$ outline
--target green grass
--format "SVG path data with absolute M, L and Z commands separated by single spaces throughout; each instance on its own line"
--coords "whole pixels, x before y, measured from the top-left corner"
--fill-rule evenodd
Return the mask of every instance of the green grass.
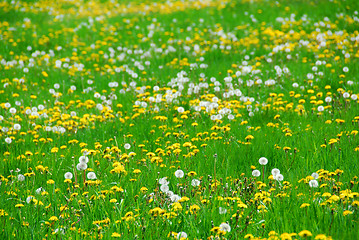
M 3 225 L 0 234 L 0 239 L 85 239 L 89 238 L 156 239 L 177 239 L 180 232 L 185 232 L 189 239 L 206 239 L 212 237 L 231 239 L 278 237 L 284 239 L 358 239 L 358 167 L 356 163 L 359 156 L 358 130 L 359 126 L 358 83 L 358 3 L 354 1 L 210 1 L 205 4 L 193 1 L 146 1 L 84 1 L 70 2 L 62 0 L 54 4 L 44 1 L 3 1 L 0 5 L 0 154 L 0 220 Z M 161 188 L 160 178 L 168 180 L 168 189 L 182 199 L 177 202 Z M 79 160 L 87 151 L 89 160 L 86 171 L 76 169 Z M 284 179 L 280 181 L 274 180 L 270 171 L 277 167 Z M 311 186 L 314 172 L 318 173 L 318 188 Z M 263 168 L 257 160 L 263 156 L 269 160 Z M 179 169 L 184 171 L 184 178 L 177 178 L 174 173 Z M 74 174 L 70 181 L 63 178 L 66 171 Z M 96 173 L 96 180 L 85 177 L 90 172 Z M 253 169 L 261 171 L 259 178 L 252 175 Z M 227 223 L 232 230 L 224 231 L 222 223 Z M 200 180 L 200 186 L 191 186 L 194 179 Z M 125 143 L 130 143 L 130 149 L 125 149 Z

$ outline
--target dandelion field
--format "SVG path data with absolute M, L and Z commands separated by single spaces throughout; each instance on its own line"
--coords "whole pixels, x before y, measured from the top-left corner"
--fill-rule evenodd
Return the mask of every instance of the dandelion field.
M 358 186 L 359 132 L 359 3 L 354 0 L 311 1 L 257 0 L 126 1 L 104 0 L 12 1 L 0 1 L 0 219 L 1 224 L 0 239 L 315 239 L 359 239 L 359 191 Z

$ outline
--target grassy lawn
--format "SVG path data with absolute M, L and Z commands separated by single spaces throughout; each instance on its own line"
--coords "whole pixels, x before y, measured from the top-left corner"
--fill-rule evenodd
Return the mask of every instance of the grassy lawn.
M 4 1 L 0 1 L 0 166 L 0 239 L 313 239 L 358 239 L 359 209 L 358 168 L 359 150 L 359 3 L 355 0 L 308 1 L 231 0 L 152 1 L 58 0 Z

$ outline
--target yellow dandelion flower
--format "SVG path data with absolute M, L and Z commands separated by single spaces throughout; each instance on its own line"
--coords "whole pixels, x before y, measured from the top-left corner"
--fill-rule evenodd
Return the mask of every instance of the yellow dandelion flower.
M 312 236 L 312 233 L 311 232 L 307 230 L 304 230 L 300 232 L 297 234 L 301 237 L 306 237 L 304 238 Z

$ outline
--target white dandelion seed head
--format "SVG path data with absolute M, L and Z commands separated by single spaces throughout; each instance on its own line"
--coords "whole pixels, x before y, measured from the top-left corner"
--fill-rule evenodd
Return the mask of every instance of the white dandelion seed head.
M 12 140 L 10 137 L 6 137 L 8 138 L 5 138 L 5 142 L 8 144 L 11 144 Z
M 83 171 L 81 170 L 86 170 L 87 168 L 87 164 L 83 162 L 79 162 L 81 163 L 77 164 L 76 168 L 78 169 L 76 170 Z
M 29 196 L 26 198 L 26 202 L 29 204 L 30 203 L 33 198 L 34 200 L 34 197 L 33 196 Z
M 271 172 L 273 176 L 275 176 L 279 174 L 280 174 L 280 170 L 278 168 L 274 168 L 274 170 L 273 168 Z
M 221 231 L 228 232 L 232 231 L 231 230 L 231 228 L 229 224 L 225 223 L 221 223 L 219 226 Z
M 131 145 L 129 143 L 125 143 L 127 144 L 124 144 L 124 148 L 127 150 L 131 148 Z
M 20 131 L 19 130 L 21 129 L 21 125 L 19 124 L 14 124 L 13 126 L 14 130 Z
M 169 198 L 170 198 L 174 195 L 173 191 L 167 191 L 166 193 Z
M 79 158 L 79 162 L 81 163 L 83 163 L 87 164 L 89 160 L 89 158 L 88 157 L 83 155 L 84 156 L 80 156 Z
M 179 113 L 183 113 L 184 112 L 184 108 L 182 107 L 178 107 L 177 110 Z
M 194 188 L 195 187 L 199 186 L 201 182 L 199 182 L 201 181 L 197 179 L 193 179 L 191 182 L 191 184 Z
M 252 172 L 252 176 L 257 177 L 261 176 L 260 175 L 260 171 L 258 170 L 253 170 Z
M 325 98 L 325 102 L 328 103 L 330 103 L 332 100 L 333 99 L 329 96 Z
M 73 175 L 71 172 L 67 172 L 64 174 L 64 178 L 67 179 L 72 179 Z
M 21 174 L 20 173 L 17 177 L 18 181 L 19 181 L 21 182 L 25 180 L 25 176 Z
M 165 193 L 168 193 L 169 189 L 169 186 L 167 185 L 161 185 L 160 190 Z
M 259 163 L 262 165 L 266 165 L 268 163 L 268 159 L 264 157 L 262 157 L 259 159 Z
M 36 194 L 39 194 L 43 191 L 45 190 L 41 187 L 35 190 Z
M 175 173 L 174 173 L 177 178 L 183 178 L 184 176 L 184 172 L 183 171 L 179 169 L 180 170 L 175 171 Z
M 88 172 L 87 174 L 87 178 L 91 180 L 93 180 L 97 178 L 95 173 L 93 172 Z
M 279 173 L 279 174 L 273 176 L 274 179 L 278 181 L 283 181 L 284 177 L 283 175 Z
M 313 188 L 317 188 L 319 185 L 318 181 L 316 180 L 310 180 L 309 182 L 309 186 Z
M 170 198 L 172 202 L 178 202 L 181 198 L 179 195 L 175 194 L 170 197 Z
M 311 175 L 314 179 L 318 179 L 319 178 L 319 174 L 315 172 L 314 171 Z
M 226 214 L 227 213 L 227 209 L 222 207 L 219 207 L 219 214 Z
M 11 114 L 15 114 L 17 112 L 16 108 L 10 108 L 9 111 Z
M 168 185 L 169 183 L 169 181 L 167 181 L 167 177 L 164 177 L 159 179 L 159 184 L 164 185 Z
M 187 233 L 183 232 L 179 232 L 178 234 L 177 232 L 177 238 L 176 236 L 177 239 L 188 238 L 188 237 Z
M 318 111 L 319 112 L 323 112 L 324 110 L 324 108 L 321 104 L 320 107 L 319 105 L 317 109 Z

